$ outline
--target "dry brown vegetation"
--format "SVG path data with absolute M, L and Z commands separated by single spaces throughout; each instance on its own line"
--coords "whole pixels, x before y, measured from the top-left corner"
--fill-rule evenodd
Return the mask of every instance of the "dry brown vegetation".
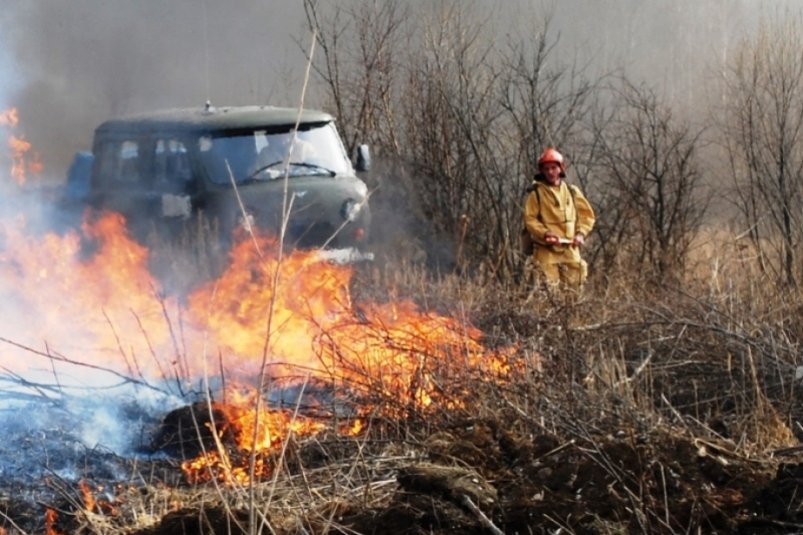
M 801 147 L 795 126 L 778 119 L 756 134 L 750 119 L 769 109 L 795 111 L 803 100 L 796 91 L 778 96 L 750 83 L 772 75 L 750 76 L 751 51 L 776 50 L 781 73 L 800 83 L 800 58 L 762 39 L 747 44 L 734 70 L 729 124 L 706 141 L 729 149 L 723 162 L 699 161 L 704 135 L 646 88 L 621 79 L 588 81 L 579 66 L 554 63 L 548 20 L 539 33 L 494 47 L 481 37 L 483 28 L 455 6 L 416 35 L 419 47 L 409 47 L 404 2 L 386 2 L 349 12 L 318 13 L 314 1 L 306 4 L 319 44 L 313 63 L 350 146 L 367 139 L 378 154 L 372 203 L 379 215 L 374 236 L 377 262 L 357 267 L 351 286 L 355 304 L 411 298 L 424 310 L 434 310 L 481 328 L 487 348 L 515 348 L 508 358 L 512 372 L 501 381 L 467 366 L 461 374 L 437 358 L 422 364 L 437 381 L 442 403 L 426 411 L 368 388 L 354 402 L 382 407 L 356 438 L 330 431 L 291 439 L 267 460 L 275 467 L 271 475 L 244 487 L 186 483 L 179 476 L 179 459 L 117 461 L 131 474 L 108 497 L 94 489 L 89 505 L 74 484 L 56 479 L 36 483 L 51 491 L 36 511 L 10 488 L 0 495 L 0 531 L 107 534 L 498 533 L 786 533 L 803 531 L 803 411 L 801 402 L 803 315 L 798 248 L 803 224 L 786 200 L 801 200 Z M 599 223 L 586 252 L 593 271 L 583 297 L 550 296 L 533 287 L 515 243 L 520 223 L 521 192 L 532 176 L 535 156 L 546 143 L 563 147 L 573 163 L 571 179 L 583 185 L 599 213 Z M 708 199 L 701 170 L 732 168 L 735 183 L 719 186 L 720 198 L 732 195 L 741 217 L 733 232 L 721 222 L 704 226 Z M 108 486 L 108 478 L 92 476 L 97 453 L 88 452 L 86 480 Z M 769 160 L 777 162 L 771 183 L 760 181 Z M 453 347 L 450 360 L 460 362 L 466 357 Z M 45 508 L 58 512 L 55 520 L 45 521 Z
M 7 491 L 0 501 L 4 529 L 11 533 L 63 533 L 155 535 L 185 533 L 738 533 L 786 533 L 801 530 L 802 420 L 799 379 L 801 322 L 799 293 L 780 291 L 747 274 L 755 259 L 737 242 L 724 243 L 721 235 L 711 235 L 714 250 L 695 246 L 696 273 L 680 286 L 660 286 L 633 275 L 612 280 L 596 271 L 582 299 L 551 298 L 526 284 L 501 285 L 489 274 L 433 276 L 419 265 L 361 265 L 353 280 L 355 303 L 380 301 L 414 296 L 422 307 L 448 312 L 482 328 L 486 347 L 517 347 L 509 359 L 514 372 L 503 380 L 491 380 L 468 367 L 460 374 L 435 358 L 427 365 L 445 399 L 461 399 L 462 406 L 440 404 L 425 410 L 368 391 L 350 402 L 373 404 L 378 412 L 356 438 L 330 431 L 291 439 L 268 459 L 276 467 L 272 475 L 245 487 L 187 483 L 179 474 L 180 457 L 158 461 L 115 459 L 130 475 L 114 482 L 102 474 L 100 452 L 86 452 L 85 495 L 75 483 L 54 478 L 36 483 L 45 490 L 38 509 Z M 58 512 L 54 522 L 45 522 L 44 508 Z M 190 433 L 214 448 L 209 438 Z

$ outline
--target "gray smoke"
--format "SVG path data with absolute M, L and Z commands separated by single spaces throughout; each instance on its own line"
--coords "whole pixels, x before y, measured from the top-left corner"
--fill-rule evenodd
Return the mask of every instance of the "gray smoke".
M 48 181 L 62 179 L 74 151 L 89 148 L 94 127 L 109 116 L 157 108 L 202 105 L 208 98 L 218 104 L 283 103 L 296 102 L 305 56 L 292 37 L 305 34 L 301 2 L 276 2 L 187 0 L 132 2 L 116 0 L 6 0 L 0 14 L 3 31 L 3 52 L 11 56 L 0 60 L 0 103 L 19 108 L 21 130 L 43 156 Z
M 252 0 L 174 0 L 170 2 L 111 0 L 6 0 L 0 14 L 3 31 L 0 37 L 0 106 L 18 106 L 23 131 L 43 157 L 48 181 L 61 181 L 74 151 L 88 148 L 94 126 L 111 115 L 164 107 L 202 105 L 207 98 L 220 105 L 254 103 L 297 104 L 306 60 L 300 46 L 308 47 L 310 38 L 301 0 L 260 1 Z M 586 0 L 476 0 L 458 4 L 488 20 L 489 38 L 501 43 L 508 35 L 524 35 L 538 30 L 538 20 L 552 13 L 551 30 L 561 38 L 555 55 L 564 63 L 588 64 L 599 74 L 625 68 L 629 76 L 649 81 L 681 107 L 694 108 L 705 94 L 712 76 L 721 70 L 731 48 L 765 19 L 800 13 L 801 5 L 797 0 L 722 0 L 669 2 L 636 0 L 593 2 Z M 411 9 L 424 20 L 433 9 L 442 9 L 444 2 L 417 0 Z M 361 6 L 361 2 L 320 1 L 320 8 Z

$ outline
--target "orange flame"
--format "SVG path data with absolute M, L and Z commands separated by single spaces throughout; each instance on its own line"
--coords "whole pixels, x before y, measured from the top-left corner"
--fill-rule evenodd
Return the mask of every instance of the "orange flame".
M 319 262 L 313 253 L 296 252 L 283 259 L 259 256 L 258 250 L 270 250 L 270 239 L 257 248 L 245 240 L 234 248 L 231 267 L 218 279 L 194 292 L 188 300 L 190 316 L 204 325 L 222 352 L 230 372 L 236 370 L 242 377 L 257 376 L 264 361 L 273 378 L 311 375 L 377 403 L 387 402 L 378 412 L 391 417 L 410 405 L 424 411 L 438 397 L 440 407 L 460 407 L 461 399 L 437 393 L 434 372 L 460 377 L 469 368 L 485 370 L 490 378 L 508 374 L 507 358 L 511 350 L 489 351 L 480 343 L 481 332 L 451 318 L 419 312 L 413 303 L 364 304 L 355 310 L 348 287 L 351 275 L 350 268 Z M 216 405 L 238 431 L 238 446 L 245 451 L 271 452 L 276 450 L 292 431 L 302 435 L 318 432 L 322 427 L 302 418 L 291 422 L 287 412 L 269 412 L 255 401 L 255 394 L 251 390 L 245 397 L 230 394 L 225 405 Z M 247 483 L 245 472 L 237 461 L 219 450 L 183 464 L 188 480 L 198 482 L 214 478 L 227 483 Z M 344 434 L 359 434 L 363 423 L 358 420 L 341 430 Z M 256 475 L 269 475 L 262 456 Z M 264 428 L 254 431 L 255 421 Z
M 220 278 L 195 291 L 188 300 L 190 315 L 207 328 L 219 346 L 253 376 L 266 357 L 273 377 L 311 373 L 322 377 L 353 381 L 357 384 L 377 380 L 369 385 L 393 397 L 415 382 L 419 384 L 410 394 L 418 404 L 430 404 L 429 377 L 420 373 L 428 360 L 463 356 L 464 362 L 452 359 L 455 371 L 464 365 L 504 368 L 502 364 L 480 344 L 481 332 L 451 318 L 419 312 L 411 301 L 383 305 L 365 304 L 354 310 L 348 286 L 351 276 L 350 268 L 320 262 L 314 253 L 296 252 L 280 261 L 276 257 L 261 258 L 250 242 L 242 241 L 233 250 L 231 267 Z M 270 250 L 270 243 L 267 239 L 260 250 Z
M 300 377 L 319 378 L 337 392 L 347 392 L 365 406 L 356 407 L 356 418 L 372 413 L 392 417 L 433 407 L 461 407 L 462 390 L 443 391 L 443 378 L 460 378 L 472 370 L 490 379 L 507 375 L 512 348 L 493 351 L 482 345 L 482 332 L 460 320 L 421 311 L 410 301 L 353 305 L 349 287 L 352 273 L 349 268 L 320 261 L 315 253 L 296 251 L 281 259 L 257 252 L 270 250 L 272 239 L 258 236 L 259 249 L 248 239 L 235 244 L 229 266 L 219 278 L 196 289 L 184 303 L 162 296 L 158 282 L 148 273 L 148 251 L 127 236 L 124 218 L 114 213 L 87 220 L 80 232 L 31 238 L 22 222 L 0 224 L 0 296 L 6 305 L 0 313 L 0 324 L 30 348 L 46 340 L 47 354 L 72 358 L 39 363 L 28 354 L 0 351 L 0 366 L 21 374 L 27 362 L 32 369 L 59 364 L 59 373 L 74 374 L 74 362 L 130 377 L 149 379 L 168 378 L 191 383 L 220 368 L 227 381 L 251 385 L 259 376 L 290 383 Z M 216 480 L 229 484 L 247 484 L 250 478 L 249 461 L 254 461 L 253 475 L 261 477 L 271 474 L 271 454 L 278 452 L 290 434 L 309 435 L 326 428 L 322 422 L 286 411 L 270 410 L 257 395 L 260 385 L 227 391 L 223 402 L 213 405 L 225 416 L 227 428 L 213 430 L 219 438 L 228 429 L 236 438 L 235 452 L 219 446 L 182 466 L 189 482 Z M 362 431 L 362 419 L 346 423 L 338 432 L 355 435 Z
M 237 448 L 236 458 L 225 449 L 224 444 L 218 443 L 216 449 L 182 464 L 182 468 L 189 482 L 196 483 L 216 479 L 222 483 L 246 485 L 250 480 L 248 455 L 257 454 L 254 459 L 254 476 L 259 478 L 271 475 L 271 467 L 265 457 L 280 450 L 284 441 L 292 435 L 305 436 L 317 433 L 326 427 L 324 423 L 299 415 L 294 415 L 287 411 L 267 409 L 262 401 L 258 399 L 257 391 L 249 387 L 231 388 L 227 391 L 227 401 L 223 403 L 213 403 L 212 407 L 225 416 L 224 428 L 212 429 L 218 438 L 222 437 L 229 426 L 233 432 Z
M 0 126 L 7 126 L 16 127 L 19 122 L 17 108 L 11 108 L 9 109 L 0 111 Z
M 21 186 L 25 183 L 29 173 L 35 174 L 39 174 L 43 172 L 44 168 L 39 155 L 35 153 L 27 154 L 31 148 L 31 143 L 20 137 L 10 135 L 7 142 L 11 152 L 11 175 L 17 184 Z M 12 108 L 4 111 L 0 111 L 0 126 L 7 126 L 15 128 L 19 125 L 18 113 L 16 108 Z
M 95 509 L 97 504 L 92 490 L 84 479 L 79 480 L 79 488 L 81 492 L 84 504 L 85 510 L 92 513 Z
M 165 319 L 165 309 L 171 305 L 157 296 L 156 284 L 147 269 L 148 250 L 126 237 L 124 218 L 116 214 L 107 214 L 92 223 L 86 223 L 81 236 L 75 231 L 62 236 L 51 233 L 35 240 L 27 233 L 24 221 L 0 223 L 0 238 L 6 246 L 0 250 L 0 291 L 4 304 L 3 322 L 8 332 L 15 332 L 15 342 L 36 348 L 45 340 L 48 347 L 54 346 L 74 359 L 135 377 L 159 377 L 171 375 L 166 359 L 158 360 L 156 350 L 170 348 L 169 329 Z M 30 357 L 7 351 L 0 353 L 0 364 L 21 372 L 20 362 L 30 363 L 29 369 L 42 366 Z M 141 333 L 121 342 L 121 333 Z M 86 252 L 87 244 L 94 244 L 94 253 Z
M 343 433 L 350 436 L 357 436 L 364 430 L 364 425 L 362 419 L 358 418 L 353 421 L 353 422 Z
M 96 499 L 95 492 L 104 492 L 104 486 L 98 486 L 96 491 L 92 489 L 86 480 L 81 479 L 78 484 L 83 500 L 85 511 L 92 513 L 99 513 L 107 515 L 118 515 L 117 505 L 118 500 Z
M 47 507 L 45 514 L 45 521 L 46 535 L 62 535 L 60 531 L 56 530 L 54 526 L 57 520 L 58 516 L 55 510 Z

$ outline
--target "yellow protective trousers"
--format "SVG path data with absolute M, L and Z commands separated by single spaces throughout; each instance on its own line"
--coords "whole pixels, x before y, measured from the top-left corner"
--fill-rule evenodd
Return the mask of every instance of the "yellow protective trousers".
M 582 259 L 578 248 L 566 245 L 554 246 L 547 246 L 538 244 L 535 248 L 533 259 L 539 277 L 550 285 L 562 285 L 579 290 L 585 283 L 588 273 L 587 263 Z

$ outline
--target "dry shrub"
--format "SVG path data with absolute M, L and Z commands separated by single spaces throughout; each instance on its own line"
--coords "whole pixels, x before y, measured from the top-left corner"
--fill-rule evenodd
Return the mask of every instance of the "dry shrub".
M 355 439 L 324 434 L 294 443 L 272 479 L 239 489 L 192 487 L 130 494 L 115 521 L 83 515 L 82 530 L 87 533 L 116 533 L 125 517 L 129 533 L 155 533 L 169 513 L 200 517 L 204 507 L 221 522 L 226 517 L 252 523 L 248 529 L 279 533 L 362 533 L 382 524 L 405 533 L 448 533 L 448 523 L 479 533 L 488 528 L 448 488 L 462 488 L 440 478 L 438 485 L 399 487 L 398 476 L 425 462 L 449 468 L 436 473 L 475 473 L 497 503 L 481 507 L 489 522 L 510 532 L 521 529 L 605 532 L 619 530 L 634 532 L 733 531 L 741 520 L 736 510 L 770 515 L 763 506 L 773 488 L 792 489 L 794 469 L 781 470 L 775 453 L 798 443 L 803 417 L 795 373 L 800 364 L 800 294 L 780 291 L 754 277 L 755 267 L 740 243 L 713 232 L 694 249 L 694 266 L 682 285 L 659 285 L 632 271 L 625 277 L 592 280 L 580 298 L 547 295 L 522 282 L 501 280 L 482 271 L 472 274 L 432 273 L 416 263 L 378 263 L 355 266 L 354 302 L 414 299 L 422 309 L 434 310 L 482 328 L 488 348 L 513 347 L 510 375 L 498 379 L 466 368 L 462 373 L 431 371 L 441 384 L 441 400 L 460 397 L 461 403 L 422 411 L 397 410 L 397 419 L 372 418 L 365 432 Z M 393 399 L 378 400 L 389 407 Z
M 434 276 L 405 268 L 398 272 L 387 266 L 382 283 L 391 283 L 398 295 L 427 295 L 422 304 L 436 305 L 481 327 L 491 341 L 518 344 L 522 353 L 541 355 L 544 379 L 564 393 L 579 387 L 593 390 L 605 398 L 623 400 L 644 413 L 683 421 L 698 431 L 727 438 L 750 452 L 766 451 L 788 445 L 796 433 L 801 434 L 797 371 L 800 364 L 801 291 L 773 286 L 764 280 L 748 243 L 724 230 L 706 229 L 695 240 L 684 282 L 675 285 L 658 284 L 638 272 L 623 270 L 626 276 L 607 278 L 597 274 L 580 299 L 556 298 L 512 281 L 498 282 L 493 277 L 458 275 Z

